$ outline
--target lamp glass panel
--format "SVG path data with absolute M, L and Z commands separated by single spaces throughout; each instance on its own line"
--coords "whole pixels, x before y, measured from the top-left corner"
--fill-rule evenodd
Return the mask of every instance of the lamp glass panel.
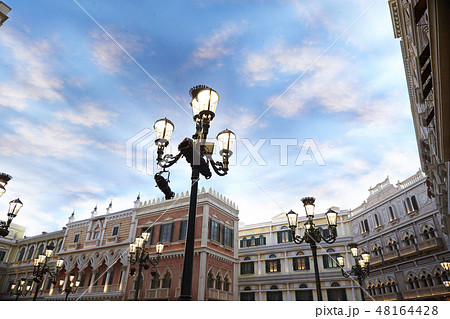
M 14 290 L 16 286 L 16 284 L 11 284 L 11 290 Z
M 140 248 L 141 248 L 143 247 L 144 239 L 139 237 L 137 239 L 136 237 L 135 243 L 136 241 L 136 246 Z
M 78 287 L 79 287 L 80 283 L 80 280 L 78 280 L 75 282 L 75 286 Z
M 354 247 L 350 248 L 350 249 L 353 257 L 357 257 L 358 255 L 358 249 L 357 247 Z
M 329 210 L 326 214 L 328 224 L 330 225 L 328 226 L 336 226 L 337 224 L 337 213 L 331 210 Z
M 232 131 L 228 130 L 224 130 L 218 134 L 216 138 L 219 144 L 219 150 L 222 151 L 231 151 L 231 150 L 236 139 L 236 136 Z
M 163 139 L 169 141 L 174 130 L 174 126 L 171 121 L 165 118 L 155 122 L 154 126 L 156 134 L 156 139 Z
M 54 250 L 48 249 L 45 250 L 45 255 L 46 257 L 50 257 L 52 255 L 53 251 Z
M 59 286 L 62 287 L 64 285 L 64 281 L 62 278 L 59 282 Z
M 136 245 L 134 244 L 130 244 L 130 253 L 135 253 L 136 251 Z
M 343 256 L 339 256 L 335 259 L 337 259 L 338 263 L 342 268 L 344 265 L 345 260 Z
M 306 216 L 312 218 L 314 217 L 315 205 L 313 204 L 306 204 L 305 206 L 304 204 L 306 215 Z
M 366 266 L 366 262 L 365 264 L 364 260 L 359 260 L 358 262 L 361 268 L 365 268 Z
M 6 191 L 6 190 L 4 186 L 2 185 L 0 185 L 0 198 Z
M 56 265 L 57 268 L 62 268 L 64 260 L 61 258 L 57 260 Z
M 35 258 L 34 261 L 34 266 L 38 266 L 39 264 L 39 258 Z
M 444 270 L 449 271 L 450 267 L 450 262 L 446 261 L 442 261 L 444 262 L 441 262 L 441 265 Z
M 203 111 L 209 111 L 213 113 L 215 113 L 216 108 L 219 100 L 219 96 L 216 91 L 213 90 L 208 88 L 208 89 L 201 90 L 197 95 L 197 96 L 193 98 L 191 104 L 193 111 L 194 116 Z
M 297 226 L 298 220 L 298 214 L 291 210 L 291 211 L 286 214 L 288 222 L 289 227 L 294 228 L 298 227 Z
M 21 201 L 17 198 L 18 199 L 12 200 L 9 204 L 9 208 L 8 215 L 15 217 L 18 213 L 20 209 L 21 209 L 23 205 Z
M 145 242 L 147 242 L 150 236 L 150 233 L 146 232 L 142 233 L 141 235 L 143 238 Z
M 40 263 L 44 263 L 46 258 L 46 256 L 42 254 L 41 255 L 40 254 L 38 258 L 39 262 Z
M 369 263 L 370 261 L 370 254 L 366 252 L 363 252 L 362 255 L 361 255 L 365 263 Z
M 157 242 L 156 249 L 156 253 L 161 254 L 163 252 L 164 244 L 160 242 L 158 244 Z

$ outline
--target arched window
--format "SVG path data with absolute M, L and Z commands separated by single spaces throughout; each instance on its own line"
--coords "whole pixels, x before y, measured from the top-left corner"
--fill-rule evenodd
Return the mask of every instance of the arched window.
M 418 211 L 419 210 L 419 206 L 415 195 L 414 195 L 411 197 L 412 207 L 414 211 Z
M 151 289 L 158 289 L 160 286 L 160 277 L 159 273 L 156 273 L 153 277 L 151 283 Z
M 215 285 L 215 289 L 220 290 L 222 289 L 222 282 L 220 274 L 219 273 L 216 277 Z
M 30 248 L 27 255 L 27 260 L 29 260 L 33 259 L 34 251 L 34 246 L 30 247 Z
M 256 240 L 255 236 L 251 236 L 250 242 L 250 246 L 256 246 Z
M 172 280 L 170 272 L 168 270 L 164 276 L 162 280 L 162 288 L 170 288 L 171 286 L 171 282 Z
M 42 253 L 43 255 L 44 249 L 44 245 L 42 242 L 39 247 L 37 252 L 37 256 L 41 255 Z
M 243 301 L 255 301 L 255 292 L 252 292 L 250 287 L 245 287 L 243 292 L 240 293 L 240 300 Z
M 296 299 L 298 301 L 313 301 L 313 297 L 312 290 L 308 288 L 306 284 L 300 284 L 299 288 L 300 289 L 295 291 Z
M 376 212 L 374 215 L 375 225 L 375 227 L 379 227 L 381 226 L 378 214 Z
M 0 262 L 4 261 L 6 254 L 6 250 L 2 247 L 0 247 Z
M 323 260 L 323 264 L 324 268 L 337 268 L 338 266 L 336 259 L 338 255 L 336 253 L 335 255 L 335 250 L 331 248 L 328 248 L 326 254 L 322 256 Z
M 277 258 L 276 255 L 272 254 L 269 256 L 269 260 L 266 260 L 266 273 L 281 272 L 281 266 L 280 261 L 279 259 L 275 259 Z
M 240 264 L 241 270 L 241 274 L 254 274 L 254 262 L 250 260 L 252 259 L 249 257 L 245 257 L 243 262 Z
M 304 270 L 308 270 L 310 269 L 309 258 L 304 256 L 304 253 L 300 251 L 297 254 L 298 257 L 293 258 L 293 270 L 296 271 Z
M 208 273 L 207 282 L 207 288 L 213 288 L 214 282 L 214 278 L 211 272 Z
M 223 290 L 226 291 L 230 291 L 230 279 L 227 277 L 229 276 L 225 277 L 224 281 L 223 282 Z
M 414 235 L 408 232 L 407 231 L 404 235 L 403 240 L 405 247 L 407 246 L 414 245 L 415 241 L 414 240 Z
M 408 209 L 408 213 L 412 212 L 414 210 L 412 206 L 410 198 L 407 197 L 406 200 L 407 205 Z
M 277 242 L 279 243 L 283 243 L 292 242 L 293 240 L 292 233 L 288 228 L 287 226 L 283 226 L 282 228 L 281 226 L 281 231 L 278 231 L 277 234 Z
M 20 250 L 19 255 L 17 261 L 22 261 L 24 257 L 25 253 L 25 247 L 24 247 Z
M 396 218 L 393 206 L 389 206 L 388 209 L 389 213 L 389 217 L 390 221 L 392 221 L 396 219 Z
M 327 290 L 328 301 L 347 301 L 347 297 L 346 293 L 345 288 L 339 288 L 340 286 L 340 284 L 336 282 L 332 282 L 334 283 L 331 283 L 331 288 Z
M 278 291 L 278 287 L 275 285 L 273 285 L 269 288 L 273 291 L 268 291 L 267 294 L 267 301 L 281 301 L 283 300 L 282 296 L 282 292 L 280 291 Z
M 258 239 L 259 239 L 259 245 L 266 245 L 266 238 L 262 235 L 260 235 Z
M 421 234 L 424 240 L 430 239 L 435 237 L 435 231 L 433 227 L 428 225 L 425 225 L 423 228 L 422 233 L 423 234 Z
M 240 246 L 243 247 L 248 247 L 247 238 L 245 237 L 243 237 L 240 243 Z

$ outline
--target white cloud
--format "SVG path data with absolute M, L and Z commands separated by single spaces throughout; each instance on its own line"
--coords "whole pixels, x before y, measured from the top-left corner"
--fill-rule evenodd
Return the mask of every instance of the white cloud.
M 64 101 L 64 97 L 62 93 L 63 85 L 63 80 L 55 74 L 54 67 L 55 61 L 53 48 L 49 40 L 44 40 L 40 39 L 35 41 L 30 39 L 24 34 L 19 32 L 12 28 L 9 28 L 8 32 L 0 32 L 0 42 L 2 46 L 7 48 L 10 52 L 7 57 L 8 63 L 11 69 L 11 77 L 10 81 L 1 83 L 0 88 L 0 105 L 12 108 L 18 111 L 23 111 L 27 106 L 29 100 L 37 101 L 41 100 L 52 103 Z
M 92 50 L 92 59 L 102 71 L 111 74 L 117 73 L 122 74 L 124 73 L 124 62 L 132 61 L 124 51 L 125 50 L 131 55 L 133 53 L 142 51 L 143 47 L 140 40 L 137 36 L 123 33 L 110 33 L 114 40 L 109 37 L 106 33 L 99 31 L 94 31 L 90 34 L 93 39 Z
M 118 114 L 112 111 L 103 109 L 95 103 L 86 103 L 81 105 L 75 109 L 64 111 L 60 111 L 55 113 L 55 117 L 60 120 L 67 120 L 73 123 L 73 124 L 82 125 L 90 127 L 98 125 L 99 126 L 105 126 L 111 124 L 112 121 L 118 117 Z
M 201 65 L 209 60 L 214 60 L 219 58 L 225 55 L 232 53 L 233 49 L 233 45 L 232 41 L 235 36 L 242 34 L 247 24 L 246 22 L 237 23 L 235 22 L 230 22 L 225 25 L 219 30 L 209 37 L 200 39 L 197 51 L 194 52 L 193 55 L 194 64 Z

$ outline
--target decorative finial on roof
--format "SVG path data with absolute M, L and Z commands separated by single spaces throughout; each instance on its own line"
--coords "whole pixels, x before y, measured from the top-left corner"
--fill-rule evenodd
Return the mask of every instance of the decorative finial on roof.
M 70 217 L 69 216 L 69 221 L 68 222 L 70 223 L 74 221 L 75 217 L 74 218 L 75 212 L 75 210 L 73 210 L 73 211 Z
M 137 197 L 138 202 L 140 199 L 140 191 Z

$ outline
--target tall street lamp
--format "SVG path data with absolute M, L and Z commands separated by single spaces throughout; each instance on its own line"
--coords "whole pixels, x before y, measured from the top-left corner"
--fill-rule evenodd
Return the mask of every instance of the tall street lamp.
M 164 248 L 164 244 L 160 242 L 156 244 L 156 258 L 151 258 L 148 252 L 145 248 L 146 243 L 150 237 L 150 233 L 144 231 L 140 237 L 136 238 L 135 243 L 130 244 L 130 264 L 134 266 L 137 262 L 139 264 L 138 273 L 138 277 L 136 281 L 135 287 L 135 291 L 134 300 L 137 301 L 139 296 L 139 292 L 141 284 L 141 280 L 142 268 L 146 270 L 148 269 L 150 264 L 155 268 L 159 262 Z M 133 266 L 130 270 L 130 275 L 134 276 L 136 270 Z
M 350 272 L 344 271 L 345 262 L 345 258 L 340 255 L 336 258 L 341 269 L 342 274 L 345 278 L 349 278 L 351 276 L 355 276 L 358 278 L 358 282 L 360 287 L 361 297 L 362 301 L 365 301 L 363 286 L 363 280 L 369 276 L 370 272 L 370 254 L 364 250 L 361 255 L 358 255 L 358 249 L 356 243 L 351 243 L 348 245 L 352 255 L 355 261 L 355 265 L 351 268 Z
M 232 154 L 231 150 L 236 138 L 235 134 L 231 131 L 227 129 L 219 133 L 216 138 L 219 144 L 219 153 L 222 157 L 222 162 L 212 160 L 214 142 L 206 142 L 210 126 L 210 122 L 215 118 L 215 112 L 219 99 L 219 95 L 215 90 L 203 85 L 199 85 L 194 87 L 190 90 L 193 119 L 196 125 L 196 131 L 191 139 L 186 137 L 178 146 L 179 153 L 176 155 L 168 154 L 164 155 L 164 151 L 169 143 L 169 140 L 174 129 L 173 123 L 169 120 L 165 118 L 157 121 L 154 126 L 156 133 L 156 138 L 155 143 L 158 147 L 157 156 L 157 163 L 164 170 L 154 176 L 159 188 L 166 195 L 166 199 L 173 199 L 173 193 L 168 185 L 168 181 L 162 177 L 162 173 L 167 170 L 165 169 L 175 164 L 183 155 L 192 168 L 190 200 L 182 278 L 180 295 L 179 300 L 189 301 L 193 299 L 191 294 L 194 250 L 195 230 L 198 184 L 200 174 L 209 179 L 212 175 L 209 166 L 210 164 L 216 174 L 220 176 L 224 176 L 228 173 L 229 158 Z
M 323 300 L 322 296 L 320 278 L 317 259 L 317 243 L 319 243 L 323 240 L 327 243 L 334 243 L 337 237 L 337 215 L 339 214 L 331 209 L 327 210 L 326 216 L 328 228 L 325 236 L 322 227 L 317 227 L 314 223 L 315 197 L 306 197 L 301 199 L 304 205 L 307 219 L 306 223 L 304 225 L 304 235 L 302 236 L 296 234 L 296 229 L 298 225 L 298 214 L 291 210 L 286 214 L 289 226 L 292 232 L 294 242 L 297 244 L 301 244 L 304 242 L 309 243 L 312 251 L 314 264 L 315 277 L 317 293 L 317 297 L 319 301 Z
M 11 224 L 13 219 L 15 218 L 22 207 L 24 205 L 23 204 L 18 197 L 17 199 L 10 201 L 9 205 L 9 209 L 7 215 L 8 218 L 6 222 L 2 221 L 0 221 L 0 236 L 5 237 L 9 234 L 9 230 L 8 230 Z M 0 173 L 0 198 L 6 191 L 5 186 L 12 177 L 9 175 L 4 173 Z
M 34 260 L 33 279 L 36 283 L 35 295 L 34 296 L 33 301 L 35 301 L 39 292 L 40 287 L 44 277 L 47 273 L 53 280 L 53 284 L 57 284 L 54 279 L 63 265 L 64 260 L 60 257 L 56 262 L 55 270 L 56 271 L 52 272 L 47 264 L 48 260 L 53 255 L 54 246 L 52 242 L 46 249 L 44 254 L 41 254 Z
M 450 288 L 450 281 L 448 277 L 448 275 L 450 272 L 450 262 L 445 260 L 443 260 L 440 264 L 442 268 L 443 268 L 447 275 L 447 280 L 445 281 L 443 281 L 443 283 L 446 288 Z
M 15 295 L 16 297 L 16 302 L 19 298 L 19 296 L 26 296 L 31 289 L 31 285 L 27 285 L 25 288 L 26 279 L 22 277 L 18 285 L 14 284 L 12 284 L 10 288 L 11 290 L 11 295 Z
M 64 279 L 61 279 L 59 282 L 59 292 L 64 292 L 66 296 L 65 297 L 65 301 L 67 301 L 70 294 L 75 294 L 80 284 L 80 280 L 76 280 L 74 283 L 74 279 L 75 277 L 72 273 L 69 277 L 69 282 L 65 284 L 67 285 L 65 287 L 63 290 L 64 284 Z

